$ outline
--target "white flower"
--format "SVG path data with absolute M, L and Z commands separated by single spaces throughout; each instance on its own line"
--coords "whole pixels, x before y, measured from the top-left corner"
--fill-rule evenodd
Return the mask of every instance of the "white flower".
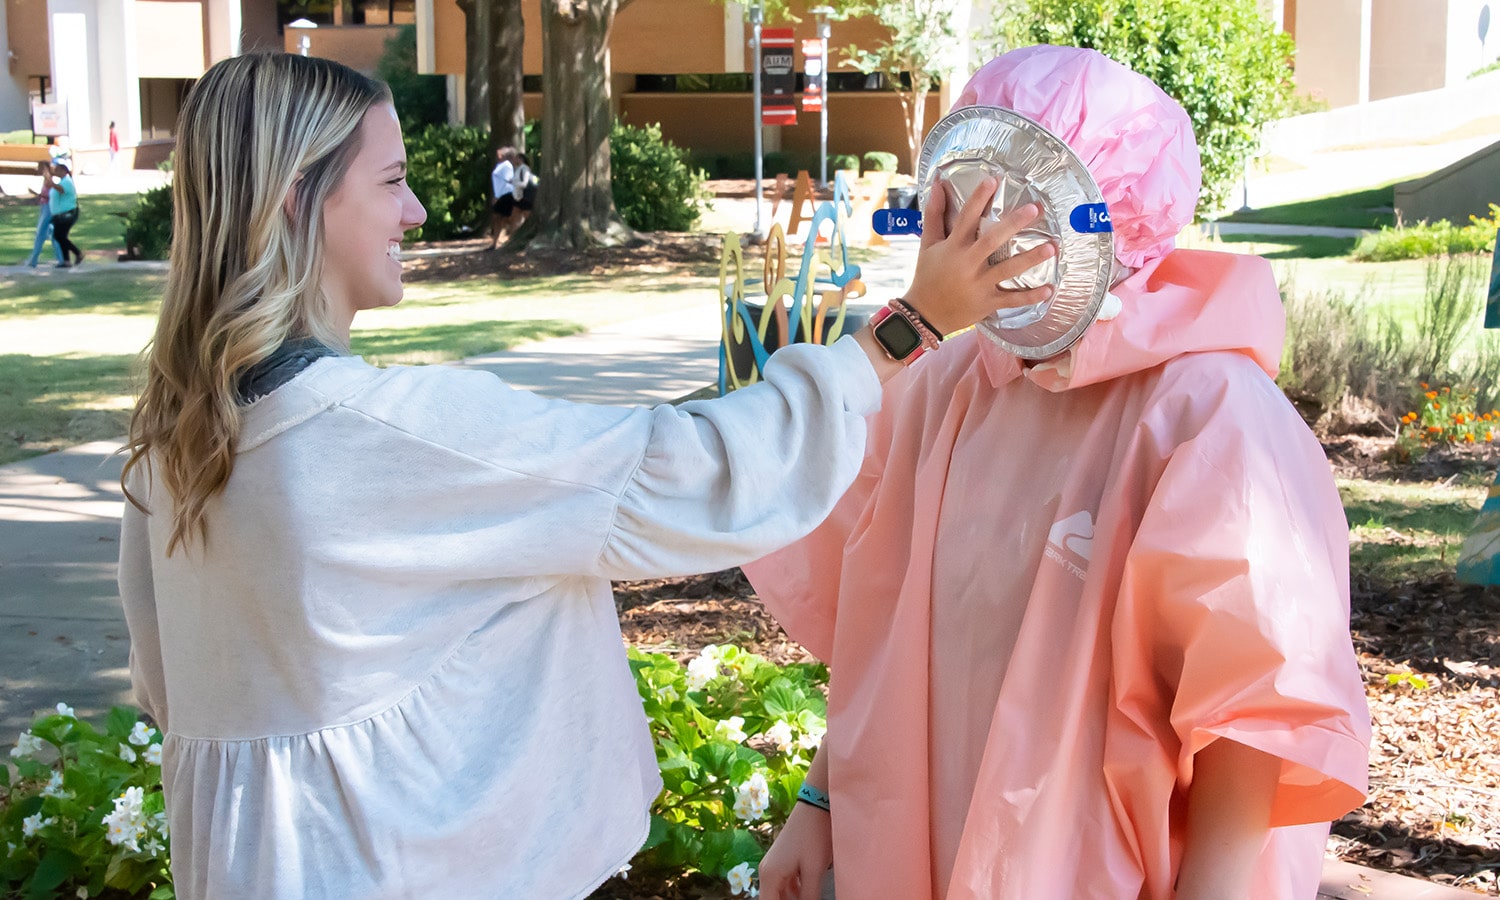
M 128 745 L 123 743 L 119 745 L 119 754 L 120 758 L 128 763 L 133 763 L 137 761 L 137 753 Z
M 134 745 L 143 747 L 151 743 L 152 738 L 156 733 L 155 729 L 147 726 L 144 722 L 137 721 L 134 726 L 131 733 L 128 738 L 129 743 Z
M 616 873 L 616 877 L 617 877 L 623 880 L 628 880 L 628 875 L 632 867 L 630 863 L 625 863 Z
M 672 703 L 677 701 L 680 697 L 674 686 L 670 685 L 666 685 L 658 689 L 657 693 L 659 698 L 666 703 Z
M 57 821 L 55 817 L 43 818 L 41 811 L 29 817 L 26 817 L 23 821 L 22 833 L 24 837 L 29 838 L 35 836 L 40 830 L 53 824 Z
M 162 761 L 162 745 L 158 743 L 153 743 L 147 747 L 144 753 L 144 759 L 149 765 L 160 766 Z
M 689 663 L 687 668 L 688 672 L 687 683 L 689 691 L 701 691 L 708 682 L 719 676 L 719 661 L 716 654 L 709 654 L 710 650 L 718 650 L 711 645 L 705 648 L 704 652 Z
M 134 853 L 141 853 L 138 841 L 147 834 L 147 823 L 143 811 L 144 793 L 141 787 L 130 787 L 115 800 L 113 811 L 104 817 L 103 822 L 107 827 L 106 837 L 109 843 L 125 847 Z
M 78 889 L 75 895 L 82 900 L 86 900 L 89 896 L 88 888 L 85 886 Z
M 804 750 L 814 750 L 818 748 L 826 732 L 826 728 L 822 727 L 815 727 L 803 733 L 797 740 L 797 745 Z
M 785 754 L 792 748 L 794 735 L 790 724 L 780 719 L 761 736 L 773 742 L 779 752 Z
M 758 890 L 753 886 L 754 876 L 753 871 L 748 862 L 742 862 L 731 869 L 727 874 L 727 878 L 732 894 L 737 896 L 742 894 L 753 897 L 758 895 Z
M 164 841 L 170 838 L 170 830 L 165 811 L 155 813 L 150 822 L 151 827 L 155 828 Z
M 161 841 L 156 838 L 151 838 L 142 845 L 142 851 L 146 854 L 153 857 L 160 856 L 165 848 Z
M 767 782 L 761 773 L 755 773 L 737 788 L 735 798 L 734 811 L 737 818 L 747 822 L 757 821 L 764 816 L 769 806 L 770 798 Z
M 72 794 L 63 790 L 63 777 L 61 772 L 54 772 L 51 777 L 48 783 L 41 791 L 42 796 L 60 798 L 70 798 Z
M 27 730 L 20 733 L 17 744 L 10 752 L 12 758 L 21 758 L 31 756 L 44 748 L 47 743 Z
M 715 732 L 717 736 L 722 737 L 732 742 L 737 743 L 743 742 L 747 736 L 743 728 L 745 720 L 739 716 L 732 716 L 726 720 L 722 720 L 717 723 Z
M 56 706 L 56 713 L 61 716 L 72 718 L 76 718 L 74 709 L 64 703 L 59 702 Z

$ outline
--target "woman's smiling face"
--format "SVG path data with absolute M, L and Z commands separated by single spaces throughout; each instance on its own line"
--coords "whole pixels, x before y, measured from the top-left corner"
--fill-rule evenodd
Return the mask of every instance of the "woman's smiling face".
M 371 106 L 360 123 L 360 147 L 336 189 L 328 198 L 323 209 L 324 227 L 322 289 L 328 300 L 332 324 L 345 335 L 357 310 L 396 305 L 402 299 L 400 244 L 405 232 L 423 224 L 427 213 L 406 183 L 406 154 L 394 106 L 387 102 Z

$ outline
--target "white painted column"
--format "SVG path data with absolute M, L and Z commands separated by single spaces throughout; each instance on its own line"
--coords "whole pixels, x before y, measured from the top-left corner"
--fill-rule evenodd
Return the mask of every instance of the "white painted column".
M 207 21 L 209 66 L 224 59 L 239 55 L 241 51 L 242 17 L 241 0 L 204 0 L 204 10 Z
M 67 103 L 68 131 L 68 146 L 82 148 L 96 144 L 95 124 L 100 106 L 99 89 L 97 10 L 93 0 L 49 0 L 51 75 L 57 102 Z
M 724 3 L 724 47 L 725 51 L 724 72 L 729 73 L 743 73 L 748 71 L 746 57 L 748 43 L 745 30 L 746 14 L 742 4 L 733 0 Z

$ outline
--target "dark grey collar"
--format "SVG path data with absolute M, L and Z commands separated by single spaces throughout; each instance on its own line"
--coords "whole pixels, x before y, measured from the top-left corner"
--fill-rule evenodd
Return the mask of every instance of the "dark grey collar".
M 324 357 L 340 355 L 338 351 L 312 338 L 290 339 L 276 349 L 270 356 L 250 368 L 240 376 L 236 388 L 237 398 L 240 403 L 247 404 L 267 395 L 290 381 L 317 360 Z

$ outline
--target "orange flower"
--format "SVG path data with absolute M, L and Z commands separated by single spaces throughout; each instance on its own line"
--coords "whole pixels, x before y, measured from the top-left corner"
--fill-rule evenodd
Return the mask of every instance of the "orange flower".
M 1421 382 L 1423 383 L 1420 383 L 1421 388 L 1425 390 L 1429 388 L 1429 384 L 1425 382 Z
M 1467 443 L 1474 443 L 1474 436 L 1472 433 L 1464 434 L 1464 441 Z
M 1450 388 L 1446 386 L 1442 388 L 1442 394 L 1446 394 L 1450 393 Z
M 1485 434 L 1485 438 L 1484 438 L 1486 442 L 1491 442 L 1493 439 L 1493 432 L 1487 430 Z
M 1432 400 L 1436 400 L 1438 396 L 1438 393 L 1434 391 L 1428 391 L 1425 395 L 1427 399 Z
M 1441 433 L 1442 429 L 1437 426 L 1429 426 L 1427 429 L 1427 433 L 1432 434 L 1437 434 Z
M 1440 402 L 1435 401 L 1429 405 L 1432 407 L 1430 408 L 1436 411 L 1441 409 Z

